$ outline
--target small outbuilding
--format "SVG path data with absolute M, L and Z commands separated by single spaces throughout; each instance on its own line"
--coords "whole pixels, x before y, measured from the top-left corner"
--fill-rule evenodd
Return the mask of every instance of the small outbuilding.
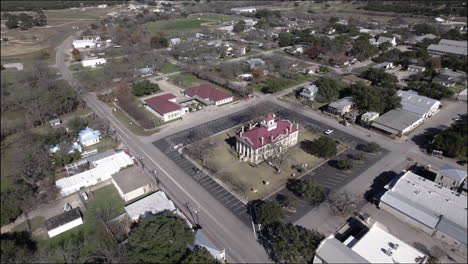
M 79 208 L 75 208 L 71 210 L 58 215 L 51 218 L 46 221 L 46 226 L 49 237 L 51 238 L 69 230 L 82 224 L 83 222 L 81 214 Z

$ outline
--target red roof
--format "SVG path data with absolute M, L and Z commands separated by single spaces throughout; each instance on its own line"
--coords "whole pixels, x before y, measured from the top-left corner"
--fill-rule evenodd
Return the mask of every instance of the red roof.
M 232 97 L 233 96 L 225 92 L 219 90 L 209 84 L 204 84 L 202 85 L 193 87 L 186 90 L 185 93 L 189 94 L 191 96 L 198 96 L 204 99 L 208 99 L 215 102 L 228 98 Z
M 250 130 L 244 132 L 236 136 L 237 139 L 242 141 L 251 146 L 255 149 L 262 147 L 278 140 L 286 136 L 299 130 L 296 125 L 295 127 L 290 121 L 286 120 L 277 120 L 276 123 L 277 127 L 269 131 L 266 127 L 262 126 L 256 127 Z M 263 138 L 263 145 L 262 142 L 262 136 Z
M 181 109 L 181 107 L 177 104 L 168 100 L 172 99 L 177 97 L 176 96 L 170 93 L 162 95 L 158 96 L 157 96 L 144 100 L 146 104 L 152 108 L 156 111 L 161 114 L 164 114 L 168 113 Z
M 265 117 L 265 120 L 268 121 L 273 120 L 274 119 L 274 115 L 272 113 L 268 113 Z

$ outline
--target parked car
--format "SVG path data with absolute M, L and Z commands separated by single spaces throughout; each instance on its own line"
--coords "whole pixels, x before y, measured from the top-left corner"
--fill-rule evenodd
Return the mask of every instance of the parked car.
M 340 122 L 341 124 L 347 127 L 351 125 L 349 122 L 343 120 L 343 121 Z
M 329 135 L 335 131 L 333 129 L 329 129 L 325 131 L 324 130 L 324 134 Z
M 86 192 L 83 192 L 81 193 L 84 200 L 87 201 L 88 200 L 88 196 Z
M 64 211 L 67 212 L 71 210 L 72 210 L 72 208 L 70 204 L 68 203 L 64 205 Z

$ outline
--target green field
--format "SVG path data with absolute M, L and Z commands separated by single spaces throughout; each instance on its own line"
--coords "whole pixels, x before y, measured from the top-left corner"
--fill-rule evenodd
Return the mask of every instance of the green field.
M 182 19 L 175 19 L 167 21 L 162 21 L 152 22 L 145 24 L 146 29 L 151 32 L 153 33 L 157 33 L 165 31 L 178 30 L 187 30 L 201 28 L 202 26 L 214 23 L 213 21 L 201 19 L 190 19 L 184 18 Z
M 174 75 L 169 77 L 170 80 L 175 84 L 180 87 L 184 89 L 186 89 L 206 83 L 210 82 L 199 79 L 193 75 L 188 73 L 182 73 L 180 74 Z
M 200 18 L 199 19 L 215 21 L 222 22 L 237 20 L 238 20 L 242 19 L 239 17 L 228 15 L 213 13 L 195 13 L 197 14 L 193 14 L 189 15 L 189 18 L 196 19 Z
M 160 130 L 156 128 L 153 130 L 147 131 L 143 129 L 139 126 L 130 120 L 120 109 L 116 108 L 116 111 L 113 111 L 114 116 L 123 124 L 134 134 L 140 136 L 148 136 L 153 134 L 159 131 Z
M 164 74 L 172 73 L 175 72 L 180 71 L 180 67 L 179 67 L 176 65 L 168 62 L 164 64 L 163 64 L 160 70 L 159 71 Z

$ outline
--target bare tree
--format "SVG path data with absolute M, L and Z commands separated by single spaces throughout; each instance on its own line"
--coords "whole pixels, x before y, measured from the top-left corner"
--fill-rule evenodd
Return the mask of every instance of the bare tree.
M 344 216 L 359 208 L 363 203 L 363 201 L 358 195 L 347 192 L 341 192 L 337 193 L 334 193 L 330 195 L 326 198 L 327 203 L 329 206 L 332 212 L 336 215 Z
M 128 261 L 127 258 L 127 252 L 124 246 L 121 246 L 114 242 L 109 240 L 106 240 L 98 246 L 99 247 L 95 249 L 93 256 L 94 259 L 98 259 L 102 261 L 101 263 L 124 263 Z
M 208 147 L 208 142 L 205 140 L 200 140 L 195 142 L 191 145 L 185 149 L 187 154 L 191 157 L 202 162 L 202 164 L 204 164 L 208 155 L 212 152 L 212 148 Z
M 279 143 L 275 144 L 269 144 L 264 152 L 267 155 L 266 160 L 272 163 L 276 169 L 278 173 L 280 173 L 282 168 L 286 161 L 291 159 L 292 155 L 292 149 L 289 147 Z

